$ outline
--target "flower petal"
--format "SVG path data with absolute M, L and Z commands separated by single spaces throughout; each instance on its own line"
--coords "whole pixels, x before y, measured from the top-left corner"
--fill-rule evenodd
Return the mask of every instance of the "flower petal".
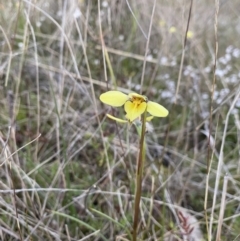
M 104 103 L 114 107 L 119 107 L 123 105 L 124 105 L 124 104 L 128 99 L 128 95 L 125 94 L 119 91 L 110 91 L 106 92 L 100 95 L 100 100 Z
M 147 103 L 145 102 L 143 102 L 139 105 L 137 105 L 130 101 L 127 101 L 124 106 L 124 108 L 127 114 L 126 116 L 129 121 L 131 122 L 143 114 L 146 109 L 147 105 Z
M 146 118 L 146 122 L 147 120 L 148 122 L 152 120 L 154 117 L 155 116 L 149 116 Z
M 161 117 L 166 117 L 168 114 L 169 113 L 168 110 L 159 104 L 155 102 L 149 101 L 147 103 L 147 112 L 151 114 L 152 116 Z
M 118 122 L 122 123 L 126 123 L 129 121 L 126 120 L 120 119 L 113 116 L 109 114 L 107 114 L 107 117 Z

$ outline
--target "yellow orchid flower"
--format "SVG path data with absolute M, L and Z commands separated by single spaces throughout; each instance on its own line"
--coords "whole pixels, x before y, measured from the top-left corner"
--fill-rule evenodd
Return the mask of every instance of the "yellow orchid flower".
M 139 117 L 146 111 L 152 116 L 147 117 L 147 121 L 149 121 L 154 117 L 166 117 L 168 114 L 168 110 L 159 104 L 155 102 L 150 101 L 149 102 L 147 97 L 136 93 L 131 93 L 127 95 L 119 91 L 108 91 L 100 95 L 100 100 L 104 103 L 114 107 L 119 107 L 124 105 L 124 109 L 126 113 L 126 116 L 125 116 L 127 120 L 123 120 L 115 117 L 111 115 L 107 114 L 108 117 L 116 121 L 124 123 L 130 121 L 128 122 L 132 122 Z
M 176 27 L 172 26 L 171 28 L 170 26 L 169 32 L 171 33 L 175 33 L 177 31 Z
M 188 39 L 192 39 L 194 35 L 195 34 L 191 31 L 188 31 L 187 33 L 187 37 Z

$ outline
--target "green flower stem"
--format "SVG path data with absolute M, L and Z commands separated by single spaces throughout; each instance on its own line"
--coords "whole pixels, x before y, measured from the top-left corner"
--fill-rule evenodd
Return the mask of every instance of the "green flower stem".
M 133 233 L 133 241 L 137 241 L 137 234 L 139 215 L 139 208 L 141 196 L 142 186 L 142 177 L 144 164 L 145 158 L 145 141 L 146 123 L 146 110 L 142 116 L 142 125 L 141 132 L 137 126 L 138 132 L 140 135 L 139 153 L 138 158 L 136 174 L 136 186 L 135 193 L 134 212 Z

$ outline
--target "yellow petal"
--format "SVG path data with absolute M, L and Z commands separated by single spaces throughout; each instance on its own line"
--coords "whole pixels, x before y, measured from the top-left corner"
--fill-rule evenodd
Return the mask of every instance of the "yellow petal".
M 124 108 L 127 114 L 126 116 L 129 121 L 131 122 L 143 114 L 146 109 L 147 103 L 145 102 L 143 102 L 139 105 L 137 105 L 130 101 L 127 101 L 124 106 Z
M 126 123 L 129 121 L 126 120 L 120 119 L 113 116 L 109 114 L 107 114 L 107 117 L 118 122 L 122 123 Z
M 147 103 L 147 112 L 151 114 L 152 116 L 161 117 L 166 117 L 168 114 L 169 113 L 168 110 L 159 104 L 155 102 L 149 101 Z
M 149 116 L 146 118 L 146 122 L 147 120 L 148 122 L 152 120 L 154 117 L 155 116 Z
M 110 91 L 106 92 L 100 95 L 100 100 L 104 103 L 114 107 L 119 107 L 123 105 L 124 105 L 124 104 L 128 99 L 128 95 L 125 94 L 119 91 Z

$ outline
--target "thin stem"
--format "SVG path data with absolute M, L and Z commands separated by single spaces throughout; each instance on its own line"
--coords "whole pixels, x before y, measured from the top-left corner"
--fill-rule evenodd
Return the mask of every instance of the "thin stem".
M 142 177 L 144 164 L 145 158 L 145 143 L 144 138 L 145 140 L 146 122 L 146 110 L 142 116 L 142 125 L 140 141 L 139 148 L 139 152 L 137 165 L 136 176 L 136 189 L 135 193 L 134 212 L 133 232 L 133 241 L 136 241 L 137 239 L 137 233 L 139 214 L 139 208 L 141 196 L 142 184 Z
M 149 29 L 147 41 L 146 46 L 144 60 L 143 65 L 143 69 L 141 79 L 141 87 L 140 94 L 142 94 L 143 86 L 145 72 L 146 64 L 147 57 L 149 49 L 149 47 L 151 32 L 153 23 L 153 19 L 156 7 L 156 0 L 154 2 L 154 3 L 152 11 L 150 24 Z

